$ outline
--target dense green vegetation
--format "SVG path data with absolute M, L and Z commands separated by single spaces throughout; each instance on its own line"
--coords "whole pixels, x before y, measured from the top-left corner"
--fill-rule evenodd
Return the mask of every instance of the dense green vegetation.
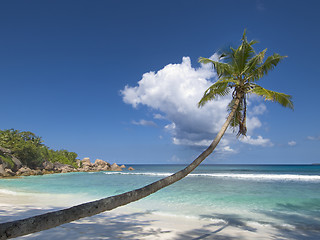
M 0 146 L 11 151 L 11 154 L 20 160 L 22 164 L 32 168 L 40 167 L 44 161 L 48 161 L 53 163 L 58 162 L 64 164 L 68 164 L 77 167 L 76 161 L 77 155 L 76 153 L 65 150 L 53 150 L 46 146 L 41 138 L 33 133 L 28 131 L 22 131 L 11 129 L 7 130 L 0 130 Z M 0 157 L 2 161 L 7 163 L 10 168 L 14 167 L 14 163 L 11 156 L 7 153 L 0 151 Z

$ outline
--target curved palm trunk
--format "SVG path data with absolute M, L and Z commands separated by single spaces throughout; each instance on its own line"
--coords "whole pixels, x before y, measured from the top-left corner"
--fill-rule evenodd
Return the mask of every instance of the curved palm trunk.
M 209 147 L 196 158 L 192 163 L 182 170 L 172 175 L 157 181 L 153 183 L 138 189 L 121 194 L 71 207 L 69 208 L 40 215 L 20 220 L 0 224 L 0 240 L 21 236 L 48 229 L 83 218 L 95 215 L 105 211 L 111 210 L 143 198 L 182 179 L 195 169 L 205 158 L 211 154 L 221 139 L 227 129 L 232 118 L 240 102 L 241 96 L 237 93 L 235 104 L 226 121 L 217 135 Z

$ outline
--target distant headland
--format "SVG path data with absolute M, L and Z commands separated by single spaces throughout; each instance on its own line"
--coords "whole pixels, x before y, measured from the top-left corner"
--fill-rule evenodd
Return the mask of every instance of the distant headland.
M 88 157 L 81 160 L 77 159 L 78 154 L 64 150 L 52 150 L 43 143 L 42 139 L 31 132 L 11 129 L 8 130 L 0 130 L 0 177 L 9 177 L 22 176 L 39 175 L 57 173 L 80 172 L 114 171 L 122 171 L 122 169 L 127 168 L 123 165 L 119 166 L 116 162 L 112 164 L 97 158 L 93 164 Z M 133 168 L 129 166 L 128 170 L 133 170 Z
M 41 166 L 35 168 L 31 168 L 23 165 L 18 165 L 21 167 L 11 169 L 4 163 L 0 164 L 0 177 L 13 177 L 24 176 L 39 175 L 59 173 L 80 172 L 88 172 L 111 171 L 121 171 L 127 167 L 124 165 L 119 166 L 119 165 L 115 163 L 111 164 L 107 162 L 100 159 L 96 159 L 94 163 L 90 162 L 90 158 L 84 158 L 84 159 L 76 161 L 78 167 L 74 167 L 74 166 L 57 162 L 54 163 L 46 161 L 45 160 Z M 128 167 L 127 170 L 135 170 L 131 167 Z M 0 147 L 0 152 L 4 149 Z

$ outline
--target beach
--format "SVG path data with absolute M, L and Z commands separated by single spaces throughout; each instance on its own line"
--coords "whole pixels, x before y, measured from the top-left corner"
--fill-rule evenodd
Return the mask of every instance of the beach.
M 173 216 L 168 216 L 157 214 L 151 212 L 135 211 L 129 207 L 123 207 L 107 212 L 59 226 L 55 228 L 21 237 L 14 239 L 46 239 L 51 240 L 59 238 L 64 239 L 151 239 L 233 239 L 272 239 L 272 237 L 277 235 L 277 231 L 271 227 L 261 226 L 253 224 L 251 226 L 238 221 L 230 222 L 201 219 L 196 219 Z M 11 221 L 36 215 L 50 211 L 61 209 L 61 207 L 47 206 L 40 202 L 36 205 L 25 204 L 22 199 L 19 203 L 7 197 L 8 202 L 15 202 L 15 204 L 1 203 L 1 221 Z
M 220 168 L 203 166 L 191 176 L 147 198 L 120 208 L 59 226 L 55 228 L 17 238 L 16 239 L 167 239 L 296 239 L 318 239 L 320 235 L 320 197 L 317 189 L 320 183 L 318 168 L 314 167 L 302 169 L 301 167 L 286 169 L 265 168 L 253 169 L 234 167 Z M 0 182 L 0 223 L 24 218 L 51 211 L 58 210 L 106 196 L 117 194 L 139 186 L 144 182 L 148 183 L 167 175 L 181 166 L 136 166 L 136 172 L 75 173 L 26 177 L 19 179 L 8 179 Z M 69 185 L 61 187 L 60 181 Z

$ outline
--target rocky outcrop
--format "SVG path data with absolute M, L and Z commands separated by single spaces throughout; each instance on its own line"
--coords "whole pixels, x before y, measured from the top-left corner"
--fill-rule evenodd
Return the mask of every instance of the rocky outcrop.
M 99 171 L 122 171 L 122 168 L 115 163 L 111 165 L 107 162 L 100 159 L 96 159 L 94 163 L 91 162 L 89 158 L 85 158 L 81 160 L 81 166 L 79 169 L 78 167 L 78 171 L 90 172 L 91 170 L 92 172 Z
M 53 171 L 54 169 L 54 164 L 53 163 L 48 161 L 44 161 L 42 165 L 43 165 L 44 169 L 44 170 L 49 171 Z
M 122 171 L 122 168 L 115 163 L 114 162 L 111 166 L 111 169 L 109 170 L 114 171 Z
M 22 165 L 21 161 L 13 155 L 10 149 L 7 149 L 0 146 L 0 152 L 1 152 L 6 155 L 9 155 L 14 165 L 12 168 L 14 169 L 12 170 L 18 170 Z M 0 164 L 3 163 L 4 165 L 4 167 L 6 167 L 8 166 L 4 163 L 0 157 Z
M 91 166 L 92 164 L 90 160 L 90 158 L 83 158 L 81 161 L 82 165 L 86 165 Z
M 80 172 L 86 172 L 109 171 L 122 171 L 127 166 L 123 165 L 120 166 L 115 163 L 111 165 L 107 162 L 100 159 L 96 159 L 94 163 L 90 162 L 90 158 L 86 158 L 77 161 L 78 169 L 73 166 L 57 162 L 53 163 L 48 161 L 44 161 L 41 167 L 36 169 L 32 169 L 26 166 L 20 166 L 17 170 L 11 169 L 4 163 L 0 164 L 0 177 L 22 176 L 39 175 L 57 173 Z M 133 170 L 133 168 L 129 166 L 128 170 Z
M 106 171 L 110 170 L 111 166 L 109 163 L 104 161 L 100 159 L 96 159 L 94 164 L 93 165 L 93 169 L 96 171 Z
M 5 169 L 6 175 L 9 176 L 15 176 L 16 174 L 10 169 Z
M 134 168 L 130 167 L 127 169 L 130 171 L 134 170 Z
M 80 160 L 76 160 L 76 163 L 79 168 L 80 166 L 81 168 L 82 164 Z
M 24 166 L 20 168 L 16 173 L 17 176 L 28 176 L 32 175 L 32 169 L 31 169 L 28 167 Z
M 64 173 L 71 172 L 75 172 L 76 170 L 77 169 L 73 167 L 73 166 L 65 164 L 62 164 L 58 162 L 57 162 L 55 163 L 54 164 L 54 171 L 60 173 L 58 172 Z
M 5 168 L 3 164 L 0 164 L 0 176 L 5 177 L 7 177 L 7 172 L 6 174 Z

